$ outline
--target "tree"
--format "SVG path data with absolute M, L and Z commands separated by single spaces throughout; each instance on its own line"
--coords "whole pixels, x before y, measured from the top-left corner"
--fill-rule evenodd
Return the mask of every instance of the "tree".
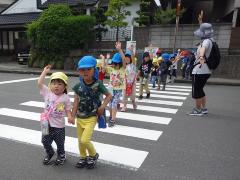
M 106 32 L 107 30 L 107 28 L 105 28 L 105 22 L 107 19 L 107 18 L 104 13 L 105 13 L 103 8 L 97 8 L 95 12 L 92 14 L 95 16 L 96 22 L 95 30 L 96 32 L 96 37 L 100 42 L 102 39 L 102 32 Z
M 142 25 L 149 26 L 150 24 L 150 18 L 151 14 L 150 9 L 150 4 L 151 4 L 150 0 L 141 0 L 140 5 L 140 9 L 141 10 L 137 11 L 137 13 L 139 16 L 139 17 L 135 19 L 137 23 L 139 23 L 140 26 L 144 26 Z
M 77 5 L 76 5 L 72 7 L 71 6 L 72 14 L 76 16 L 77 15 L 82 15 L 86 14 L 85 8 L 86 8 L 85 4 L 79 0 L 78 1 Z
M 168 8 L 166 10 L 160 9 L 156 11 L 155 16 L 155 21 L 159 24 L 165 24 L 174 23 L 176 18 L 176 9 L 172 9 Z M 185 9 L 182 9 L 180 12 L 180 18 L 182 15 L 185 11 Z
M 39 19 L 33 22 L 27 26 L 27 30 L 28 38 L 32 43 L 31 53 L 33 58 L 31 61 L 32 63 L 35 61 L 39 62 L 40 67 L 50 63 L 56 65 L 54 66 L 58 68 L 62 68 L 65 58 L 69 53 L 70 49 L 81 48 L 86 48 L 90 40 L 94 38 L 94 32 L 95 18 L 90 16 L 73 16 L 69 7 L 65 5 L 50 5 L 48 9 L 44 10 Z
M 126 17 L 131 15 L 131 12 L 125 9 L 126 7 L 131 5 L 131 3 L 129 3 L 129 0 L 110 0 L 109 3 L 109 5 L 107 11 L 106 10 L 105 14 L 108 18 L 108 21 L 107 19 L 106 24 L 110 26 L 112 28 L 116 28 L 117 30 L 116 37 L 116 41 L 118 41 L 119 28 L 122 27 L 126 27 L 128 23 L 123 20 L 126 18 Z

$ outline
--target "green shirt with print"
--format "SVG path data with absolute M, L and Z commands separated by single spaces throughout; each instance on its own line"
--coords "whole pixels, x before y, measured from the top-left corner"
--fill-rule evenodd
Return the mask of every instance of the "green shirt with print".
M 104 85 L 103 82 L 98 80 L 94 82 L 91 84 L 86 84 L 82 79 L 82 82 L 80 82 L 73 87 L 73 90 L 75 93 L 79 98 L 77 114 L 77 117 L 82 118 L 87 118 L 92 116 L 96 116 L 96 113 L 98 108 L 101 104 L 100 97 L 101 94 L 105 94 L 109 92 L 108 91 Z

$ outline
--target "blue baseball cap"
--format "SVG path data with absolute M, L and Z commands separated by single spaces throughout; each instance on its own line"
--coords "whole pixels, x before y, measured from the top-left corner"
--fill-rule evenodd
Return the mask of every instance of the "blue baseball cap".
M 168 53 L 164 53 L 163 52 L 162 57 L 164 60 L 169 60 L 170 59 L 170 55 Z
M 78 69 L 80 69 L 91 68 L 96 67 L 97 62 L 95 58 L 92 56 L 85 56 L 79 60 L 78 65 Z
M 175 58 L 175 54 L 170 54 L 170 59 L 173 58 Z
M 120 53 L 115 53 L 112 59 L 112 63 L 121 63 L 122 61 L 122 59 Z
M 131 57 L 132 53 L 130 51 L 126 51 L 125 56 L 130 57 Z

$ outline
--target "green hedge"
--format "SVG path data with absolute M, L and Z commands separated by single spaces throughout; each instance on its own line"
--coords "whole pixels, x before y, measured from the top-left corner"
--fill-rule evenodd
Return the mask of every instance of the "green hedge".
M 54 64 L 56 68 L 62 68 L 65 59 L 71 49 L 82 49 L 87 48 L 90 41 L 94 39 L 94 32 L 95 18 L 87 15 L 81 16 L 73 16 L 69 7 L 65 5 L 51 5 L 48 9 L 43 12 L 40 17 L 37 21 L 33 22 L 27 26 L 28 39 L 32 42 L 32 52 L 34 52 L 30 65 L 35 62 L 39 62 L 39 66 L 41 67 L 49 63 Z

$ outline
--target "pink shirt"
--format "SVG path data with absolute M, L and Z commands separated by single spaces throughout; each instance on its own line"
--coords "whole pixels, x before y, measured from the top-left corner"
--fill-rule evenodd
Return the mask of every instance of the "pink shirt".
M 52 109 L 50 114 L 49 117 L 49 122 L 51 127 L 62 128 L 65 126 L 65 121 L 64 117 L 66 116 L 66 111 L 71 110 L 71 104 L 69 96 L 66 94 L 65 93 L 61 95 L 55 95 L 53 92 L 52 94 L 51 90 L 45 85 L 44 84 L 42 89 L 40 89 L 40 93 L 43 97 L 44 98 L 45 106 L 44 111 L 46 112 L 51 109 Z

